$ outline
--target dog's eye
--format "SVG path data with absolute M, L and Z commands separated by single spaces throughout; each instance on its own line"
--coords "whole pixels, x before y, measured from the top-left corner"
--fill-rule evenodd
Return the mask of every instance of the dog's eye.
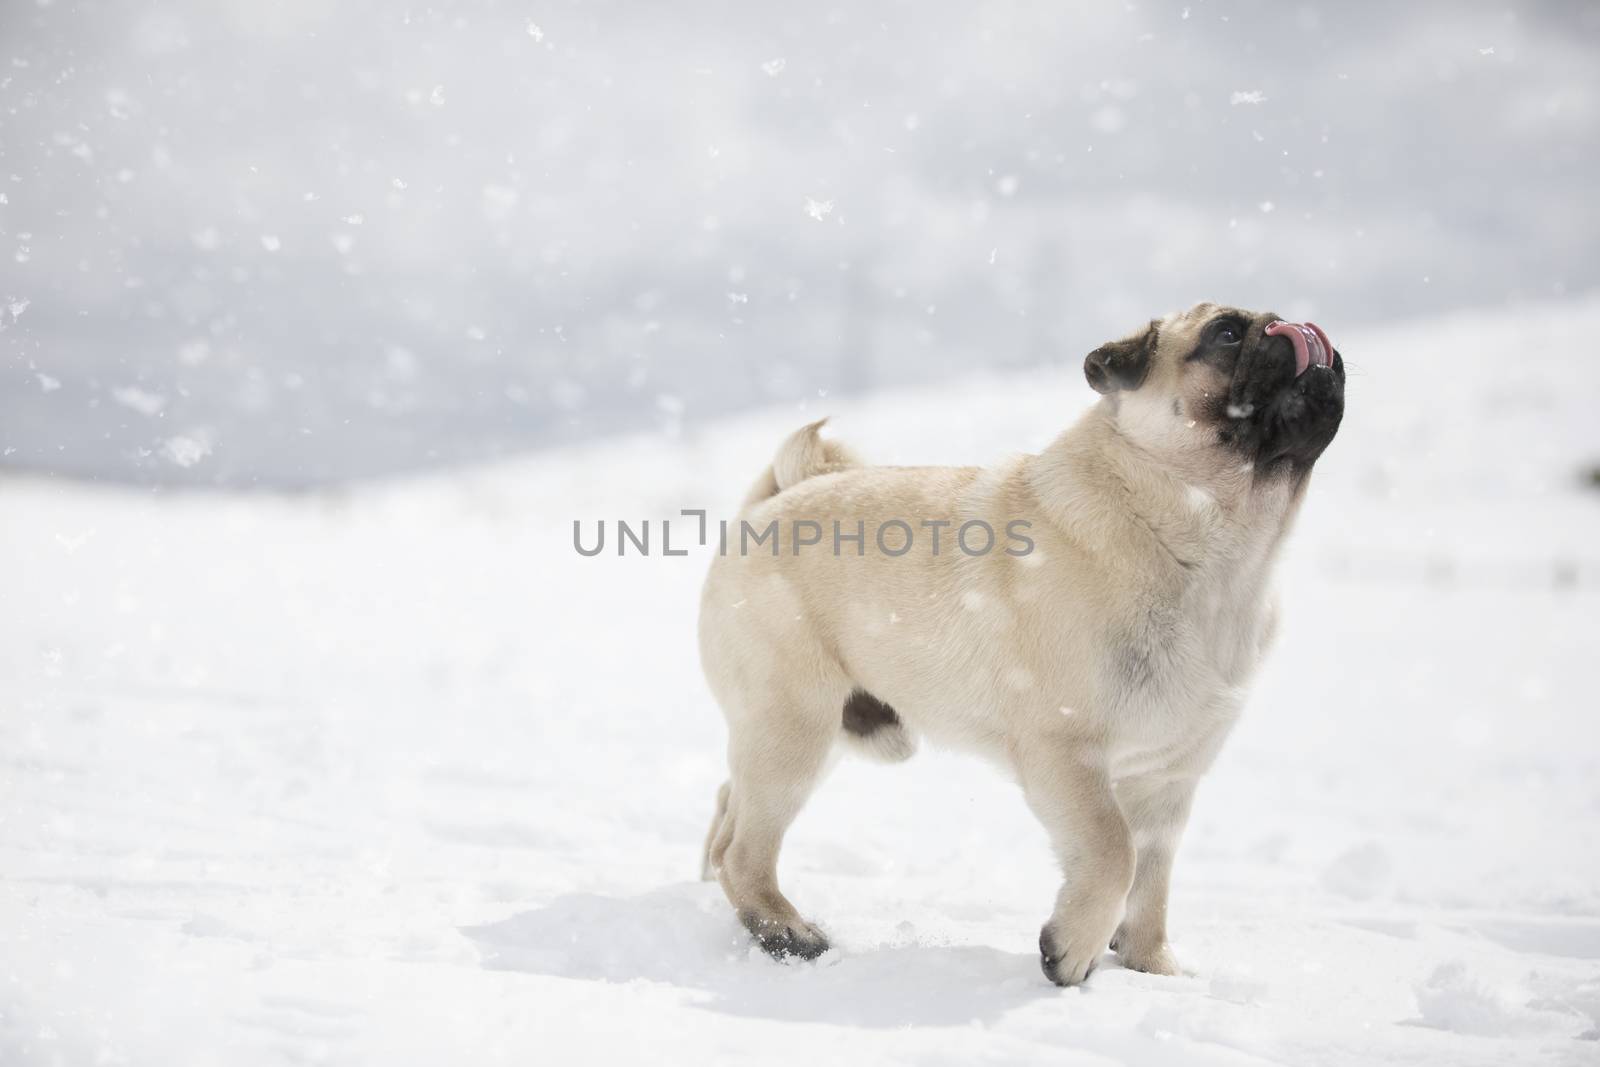
M 1242 340 L 1242 335 L 1239 329 L 1231 324 L 1222 324 L 1216 331 L 1213 339 L 1215 343 L 1222 345 L 1232 345 L 1239 344 Z

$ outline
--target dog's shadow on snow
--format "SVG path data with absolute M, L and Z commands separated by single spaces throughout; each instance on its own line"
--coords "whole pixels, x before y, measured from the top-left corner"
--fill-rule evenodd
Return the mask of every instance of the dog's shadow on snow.
M 618 983 L 642 979 L 694 989 L 709 995 L 700 1006 L 733 1015 L 885 1028 L 970 1021 L 990 1022 L 1012 1009 L 1057 992 L 1040 976 L 1036 957 L 979 946 L 886 945 L 881 947 L 836 947 L 813 962 L 776 963 L 755 950 L 716 886 L 689 882 L 628 899 L 585 894 L 565 896 L 540 909 L 519 913 L 499 922 L 461 929 L 477 946 L 485 968 Z

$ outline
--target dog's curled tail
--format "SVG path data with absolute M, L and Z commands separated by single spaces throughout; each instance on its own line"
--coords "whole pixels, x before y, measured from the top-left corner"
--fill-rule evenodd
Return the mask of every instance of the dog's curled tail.
M 766 469 L 746 497 L 744 504 L 749 507 L 773 496 L 805 479 L 861 465 L 855 456 L 838 441 L 822 439 L 820 430 L 828 420 L 824 417 L 797 430 L 781 444 L 770 467 Z

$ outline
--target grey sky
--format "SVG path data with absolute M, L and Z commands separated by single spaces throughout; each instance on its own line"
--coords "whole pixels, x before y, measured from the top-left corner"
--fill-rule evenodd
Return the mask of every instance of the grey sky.
M 481 457 L 604 433 L 679 429 L 718 412 L 994 369 L 1071 360 L 1152 315 L 1204 297 L 1313 317 L 1330 329 L 1457 308 L 1565 298 L 1600 283 L 1593 176 L 1600 168 L 1600 19 L 1591 5 L 1326 4 L 847 4 L 443 3 L 416 9 L 373 1 L 58 3 L 0 7 L 0 447 L 5 465 L 112 479 L 234 485 L 308 484 Z

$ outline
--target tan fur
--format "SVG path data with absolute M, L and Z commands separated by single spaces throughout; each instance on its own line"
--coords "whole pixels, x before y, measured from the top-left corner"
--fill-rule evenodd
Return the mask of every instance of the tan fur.
M 1140 388 L 1106 397 L 1042 453 L 1020 457 L 993 469 L 860 467 L 812 423 L 787 439 L 742 516 L 757 527 L 781 519 L 779 556 L 766 549 L 717 557 L 704 585 L 699 636 L 706 677 L 728 720 L 730 773 L 704 852 L 705 871 L 715 872 L 733 906 L 770 951 L 813 955 L 827 944 L 777 889 L 776 863 L 783 836 L 842 737 L 840 709 L 854 687 L 892 705 L 904 725 L 890 747 L 906 753 L 915 734 L 987 755 L 1013 772 L 1052 839 L 1065 877 L 1040 945 L 1058 982 L 1081 982 L 1109 941 L 1132 969 L 1177 974 L 1167 943 L 1165 913 L 1172 857 L 1196 784 L 1227 735 L 1270 631 L 1269 569 L 1305 486 L 1257 478 L 1190 412 L 1225 383 L 1210 368 L 1182 360 L 1213 308 L 1203 305 L 1157 323 L 1159 342 Z M 878 524 L 898 517 L 917 531 L 912 550 L 899 558 L 881 554 L 871 538 Z M 967 556 L 956 548 L 957 526 L 977 517 L 987 520 L 1001 540 L 986 556 Z M 799 517 L 823 524 L 824 543 L 793 553 L 788 523 Z M 867 550 L 832 553 L 831 524 L 837 518 L 851 534 L 863 519 Z M 1002 552 L 1007 522 L 1026 520 L 1034 551 L 1019 557 Z M 937 557 L 920 521 L 948 518 Z
M 745 502 L 746 509 L 810 477 L 861 465 L 840 442 L 822 439 L 819 431 L 828 421 L 827 417 L 800 428 L 788 437 L 779 448 L 772 465 L 760 477 L 747 495 Z

